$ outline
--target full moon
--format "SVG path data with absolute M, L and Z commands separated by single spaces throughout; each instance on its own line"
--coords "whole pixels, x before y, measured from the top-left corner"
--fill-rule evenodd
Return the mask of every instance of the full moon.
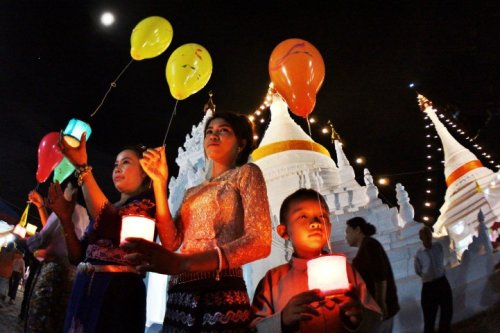
M 115 19 L 113 14 L 108 12 L 104 13 L 103 13 L 101 17 L 101 23 L 105 26 L 109 26 L 114 23 Z

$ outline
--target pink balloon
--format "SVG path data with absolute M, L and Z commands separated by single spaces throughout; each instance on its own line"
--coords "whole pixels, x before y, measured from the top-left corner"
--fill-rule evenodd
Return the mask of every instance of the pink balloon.
M 38 166 L 36 174 L 36 177 L 39 183 L 45 182 L 51 173 L 64 157 L 58 146 L 59 134 L 58 132 L 50 132 L 43 137 L 39 144 L 38 151 Z

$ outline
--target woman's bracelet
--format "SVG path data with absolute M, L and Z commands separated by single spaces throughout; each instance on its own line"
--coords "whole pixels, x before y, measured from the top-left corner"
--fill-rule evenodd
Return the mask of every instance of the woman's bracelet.
M 76 168 L 75 173 L 76 178 L 77 176 L 77 182 L 78 186 L 82 186 L 83 184 L 84 177 L 92 171 L 92 166 L 86 165 L 88 164 L 84 164 Z
M 220 274 L 222 267 L 222 259 L 223 261 L 221 249 L 217 246 L 215 248 L 217 252 L 218 259 L 216 273 L 215 279 L 216 281 L 220 281 Z

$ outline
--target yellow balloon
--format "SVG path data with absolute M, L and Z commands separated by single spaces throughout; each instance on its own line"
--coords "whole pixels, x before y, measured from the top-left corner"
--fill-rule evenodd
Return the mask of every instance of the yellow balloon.
M 165 18 L 157 16 L 151 16 L 140 21 L 133 30 L 131 36 L 131 48 L 130 52 L 133 59 L 136 60 L 141 60 L 156 57 L 165 51 L 171 43 L 173 36 L 173 29 L 170 23 Z
M 207 50 L 201 45 L 193 43 L 189 43 L 181 46 L 174 51 L 169 58 L 166 67 L 166 77 L 170 90 L 172 96 L 178 100 L 182 100 L 199 91 L 206 85 L 210 78 L 212 71 L 212 60 Z

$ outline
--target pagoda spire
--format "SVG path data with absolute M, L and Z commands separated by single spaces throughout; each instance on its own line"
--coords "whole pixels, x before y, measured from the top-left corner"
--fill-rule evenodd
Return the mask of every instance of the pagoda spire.
M 438 135 L 442 142 L 444 152 L 446 184 L 449 187 L 457 180 L 474 169 L 482 168 L 483 167 L 480 161 L 473 153 L 458 142 L 449 132 L 439 119 L 433 106 L 432 102 L 422 95 L 418 93 L 418 101 L 421 111 L 425 112 L 429 117 L 434 125 Z

